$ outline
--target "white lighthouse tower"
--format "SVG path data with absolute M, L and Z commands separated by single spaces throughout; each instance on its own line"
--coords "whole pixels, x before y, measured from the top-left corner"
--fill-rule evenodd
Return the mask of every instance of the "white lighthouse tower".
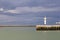
M 44 20 L 44 25 L 46 25 L 46 19 L 47 19 L 45 15 Z

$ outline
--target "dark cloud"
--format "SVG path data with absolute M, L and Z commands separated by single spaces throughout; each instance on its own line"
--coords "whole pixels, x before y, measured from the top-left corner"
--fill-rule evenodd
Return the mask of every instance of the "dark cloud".
M 7 22 L 2 22 L 4 25 L 4 23 L 8 24 L 12 24 L 10 25 L 14 24 L 18 25 L 19 24 L 23 24 L 21 25 L 28 24 L 26 25 L 31 24 L 29 25 L 35 24 L 33 25 L 39 24 L 43 24 L 43 19 L 45 15 L 47 18 L 47 24 L 54 24 L 58 21 L 60 20 L 60 12 L 47 12 L 43 13 L 31 13 L 27 14 L 29 13 L 23 14 L 15 15 L 16 18 L 12 18 L 16 20 L 16 21 L 11 22 L 5 21 Z M 3 14 L 6 15 L 11 16 L 12 15 L 14 17 L 11 13 L 11 15 L 7 14 Z
M 11 8 L 12 9 L 16 7 L 27 6 L 31 7 L 36 6 L 40 6 L 49 7 L 53 7 L 60 6 L 60 0 L 0 0 L 0 7 L 3 7 L 8 9 Z

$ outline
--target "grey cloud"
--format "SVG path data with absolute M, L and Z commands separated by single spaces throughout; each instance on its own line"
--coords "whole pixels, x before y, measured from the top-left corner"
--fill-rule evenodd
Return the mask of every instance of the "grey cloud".
M 2 12 L 9 13 L 15 13 L 13 14 L 17 13 L 15 14 L 27 13 L 31 12 L 35 13 L 40 12 L 49 12 L 56 11 L 60 11 L 60 7 L 49 8 L 43 7 L 18 7 L 12 10 L 7 10 Z
M 23 24 L 21 25 L 28 24 L 26 25 L 31 24 L 32 26 L 32 24 L 36 25 L 37 24 L 43 24 L 43 17 L 46 16 L 47 18 L 47 23 L 50 24 L 55 24 L 55 22 L 60 20 L 60 12 L 45 12 L 43 13 L 35 13 L 29 14 L 31 13 L 27 14 L 29 13 L 25 14 L 24 14 L 17 16 L 11 16 L 7 15 L 9 16 L 2 14 L 3 15 L 0 14 L 1 15 L 0 18 L 0 24 L 6 24 L 4 25 L 8 24 L 12 24 L 10 25 L 15 24 L 13 25 L 18 24 Z
M 7 8 L 8 9 L 12 9 L 16 7 L 29 6 L 29 7 L 38 6 L 51 7 L 53 7 L 60 6 L 60 1 L 59 0 L 55 1 L 57 0 L 0 0 L 0 7 Z M 52 6 L 52 4 L 53 4 L 53 5 Z
M 20 8 L 17 7 L 22 7 L 23 8 L 23 7 L 29 7 L 29 8 L 32 8 L 32 7 L 38 7 L 41 6 L 41 7 L 44 7 L 44 10 L 46 8 L 50 10 L 47 10 L 47 11 L 45 10 L 46 12 L 41 12 L 40 10 L 39 12 L 27 12 L 27 13 L 22 13 L 23 12 L 19 13 L 18 15 L 14 13 L 9 13 L 9 12 L 4 13 L 4 12 L 0 12 L 0 24 L 5 24 L 6 25 L 6 24 L 11 24 L 12 25 L 12 24 L 19 24 L 20 25 L 20 24 L 43 24 L 43 19 L 42 19 L 44 16 L 47 16 L 48 19 L 47 21 L 48 21 L 48 24 L 54 24 L 55 22 L 60 20 L 60 8 L 59 7 L 60 7 L 60 0 L 0 0 L 0 8 L 4 8 L 4 11 L 7 11 L 10 10 L 10 12 L 11 12 L 11 10 L 20 10 Z M 50 11 L 51 9 L 54 9 L 55 11 Z M 24 9 L 22 9 L 24 11 Z M 30 11 L 30 9 L 28 11 Z M 6 9 L 8 9 L 6 10 Z M 55 9 L 57 9 L 55 10 Z M 18 8 L 18 9 L 17 8 Z M 26 8 L 25 8 L 26 9 Z M 25 10 L 26 11 L 26 10 Z M 57 10 L 57 11 L 56 11 Z M 48 11 L 49 11 L 49 12 Z

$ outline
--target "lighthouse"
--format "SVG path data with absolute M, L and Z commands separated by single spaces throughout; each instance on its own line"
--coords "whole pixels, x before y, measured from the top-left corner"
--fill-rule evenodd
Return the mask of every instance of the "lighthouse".
M 46 25 L 46 19 L 47 19 L 45 15 L 44 20 L 44 25 Z
M 39 31 L 43 31 L 43 30 L 45 31 L 49 31 L 50 29 L 50 31 L 54 30 L 58 31 L 56 30 L 60 31 L 60 25 L 46 25 L 46 20 L 47 20 L 46 16 L 42 19 L 44 19 L 44 25 L 36 25 L 36 30 Z

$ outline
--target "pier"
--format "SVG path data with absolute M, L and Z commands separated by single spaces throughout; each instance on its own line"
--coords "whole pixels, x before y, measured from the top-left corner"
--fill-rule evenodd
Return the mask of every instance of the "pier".
M 46 19 L 47 19 L 45 15 L 44 20 L 44 24 L 42 25 L 36 25 L 36 30 L 60 30 L 60 25 L 47 25 L 46 22 L 47 22 Z
M 36 30 L 60 30 L 60 25 L 36 25 Z

